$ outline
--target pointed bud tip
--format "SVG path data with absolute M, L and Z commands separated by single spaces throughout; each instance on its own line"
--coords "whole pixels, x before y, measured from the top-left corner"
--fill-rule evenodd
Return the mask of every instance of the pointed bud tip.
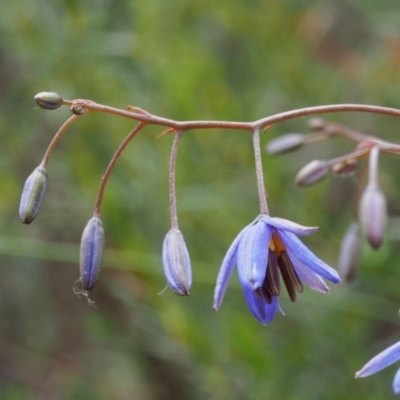
M 58 108 L 62 106 L 63 102 L 63 101 L 62 97 L 58 94 L 53 92 L 41 92 L 34 96 L 34 99 L 38 105 L 40 107 L 47 110 L 53 110 Z
M 45 168 L 40 166 L 35 169 L 27 179 L 24 185 L 20 203 L 19 211 L 19 215 L 22 223 L 26 224 L 30 224 L 35 218 L 38 213 L 43 200 L 46 188 L 47 172 Z
M 99 217 L 92 217 L 88 222 L 82 234 L 80 249 L 80 280 L 84 289 L 88 291 L 93 289 L 97 281 L 101 268 L 103 258 L 104 246 L 104 230 L 102 222 Z

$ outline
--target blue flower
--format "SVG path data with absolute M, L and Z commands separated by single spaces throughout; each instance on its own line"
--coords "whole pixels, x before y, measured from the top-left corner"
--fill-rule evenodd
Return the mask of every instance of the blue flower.
M 261 214 L 249 225 L 242 230 L 231 245 L 223 261 L 217 280 L 214 296 L 214 303 L 213 307 L 216 311 L 221 305 L 231 275 L 236 264 L 239 279 L 249 308 L 255 318 L 264 324 L 269 323 L 273 318 L 277 308 L 281 309 L 277 299 L 281 292 L 280 279 L 281 275 L 291 300 L 296 301 L 296 292 L 303 292 L 302 281 L 314 290 L 324 293 L 329 293 L 330 289 L 325 283 L 322 277 L 334 283 L 340 283 L 340 278 L 337 272 L 319 259 L 298 239 L 296 235 L 307 235 L 317 232 L 319 228 L 302 226 L 290 221 L 278 218 L 273 218 L 266 214 Z
M 356 373 L 356 378 L 361 377 L 366 377 L 375 373 L 387 367 L 400 360 L 400 342 L 398 342 L 391 346 L 382 352 L 377 355 L 364 365 L 362 369 Z M 400 394 L 400 368 L 396 374 L 394 378 L 393 385 L 393 390 L 395 394 Z

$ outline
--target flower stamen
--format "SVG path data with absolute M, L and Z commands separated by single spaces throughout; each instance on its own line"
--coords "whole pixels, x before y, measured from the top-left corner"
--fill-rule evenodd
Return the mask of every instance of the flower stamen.
M 303 292 L 303 286 L 295 270 L 284 246 L 277 233 L 273 233 L 269 246 L 269 252 L 267 272 L 265 281 L 263 285 L 270 295 L 275 296 L 280 296 L 280 291 L 279 270 L 290 298 L 292 302 L 295 302 L 297 297 L 296 291 L 300 293 Z

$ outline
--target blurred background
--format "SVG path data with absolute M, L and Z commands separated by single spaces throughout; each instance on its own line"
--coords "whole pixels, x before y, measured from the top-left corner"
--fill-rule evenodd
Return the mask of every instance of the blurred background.
M 353 375 L 368 359 L 400 339 L 398 310 L 400 305 L 400 253 L 399 248 L 400 180 L 398 159 L 381 157 L 380 181 L 388 200 L 391 217 L 387 239 L 377 253 L 364 244 L 358 279 L 352 285 L 338 284 L 328 296 L 306 289 L 295 304 L 283 293 L 280 300 L 286 316 L 278 315 L 268 327 L 261 326 L 249 313 L 235 273 L 222 306 L 216 314 L 211 307 L 215 280 L 224 254 L 237 233 L 259 214 L 251 138 L 246 132 L 217 130 L 193 131 L 184 136 L 178 153 L 177 190 L 180 225 L 192 258 L 194 281 L 191 295 L 183 299 L 166 290 L 161 261 L 162 240 L 169 228 L 168 167 L 172 136 L 156 137 L 163 129 L 149 126 L 132 141 L 117 165 L 106 189 L 102 214 L 106 235 L 104 268 L 92 296 L 94 308 L 71 290 L 77 279 L 80 235 L 92 213 L 102 174 L 118 145 L 135 124 L 131 121 L 104 114 L 87 114 L 72 126 L 56 148 L 48 167 L 48 189 L 39 215 L 29 227 L 21 224 L 17 215 L 23 181 L 39 163 L 52 136 L 69 115 L 68 106 L 53 112 L 37 109 L 32 97 L 40 91 L 56 91 L 66 99 L 85 98 L 122 108 L 133 104 L 157 115 L 180 120 L 213 119 L 248 121 L 291 109 L 315 105 L 351 102 L 400 107 L 400 69 L 399 6 L 396 1 L 378 2 L 367 0 L 306 1 L 289 0 L 205 1 L 67 0 L 21 0 L 2 4 L 0 16 L 0 194 L 0 400 L 52 399 L 114 400 L 247 399 L 363 399 L 392 398 L 391 383 L 396 370 L 394 366 L 370 378 L 355 380 Z M 292 183 L 297 170 L 314 158 L 331 158 L 351 150 L 354 145 L 338 138 L 309 146 L 291 155 L 273 157 L 264 153 L 264 169 L 271 214 L 307 225 L 321 226 L 321 233 L 303 240 L 319 257 L 336 268 L 341 240 L 351 220 L 356 177 L 341 179 L 328 178 L 311 188 L 298 189 Z M 343 123 L 356 130 L 397 141 L 400 123 L 397 118 L 355 113 L 326 115 L 327 120 Z M 275 125 L 262 139 L 263 148 L 269 139 L 288 132 L 308 132 L 306 117 Z

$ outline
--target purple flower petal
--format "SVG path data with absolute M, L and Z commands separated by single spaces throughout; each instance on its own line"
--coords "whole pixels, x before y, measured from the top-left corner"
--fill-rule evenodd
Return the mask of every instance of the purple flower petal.
M 283 231 L 279 231 L 282 240 L 287 249 L 290 258 L 296 258 L 308 268 L 312 270 L 315 273 L 334 283 L 339 283 L 341 280 L 336 270 L 335 270 L 318 258 L 292 233 Z
M 262 286 L 264 281 L 267 267 L 268 253 L 269 249 L 268 248 L 272 234 L 272 228 L 258 219 L 255 224 L 247 227 L 243 233 L 239 244 L 237 262 L 239 280 L 243 288 L 254 290 Z
M 234 268 L 237 261 L 237 252 L 239 243 L 244 233 L 248 226 L 246 226 L 237 236 L 234 241 L 231 245 L 226 254 L 223 261 L 218 275 L 215 289 L 214 294 L 214 300 L 213 309 L 218 310 L 222 302 L 232 273 Z
M 302 263 L 298 259 L 293 256 L 290 257 L 294 268 L 300 279 L 306 283 L 310 288 L 316 291 L 323 293 L 330 293 L 330 288 L 326 284 L 324 280 L 317 274 L 312 271 Z
M 281 308 L 280 307 L 276 297 L 273 297 L 271 304 L 268 304 L 263 297 L 259 298 L 254 291 L 244 288 L 244 294 L 249 308 L 254 317 L 266 326 L 274 317 L 277 307 Z
M 400 360 L 400 342 L 399 342 L 391 346 L 382 352 L 377 355 L 364 365 L 362 369 L 356 373 L 356 378 L 361 377 L 366 377 L 375 373 L 387 367 Z M 398 374 L 396 374 L 395 380 L 393 384 L 394 386 L 398 387 L 397 383 L 400 377 L 396 380 Z
M 278 230 L 284 230 L 300 236 L 310 235 L 318 232 L 320 227 L 309 227 L 303 226 L 288 220 L 275 217 L 264 216 L 263 220 L 268 224 L 272 226 Z
M 400 368 L 395 375 L 393 382 L 393 390 L 395 394 L 400 394 Z

